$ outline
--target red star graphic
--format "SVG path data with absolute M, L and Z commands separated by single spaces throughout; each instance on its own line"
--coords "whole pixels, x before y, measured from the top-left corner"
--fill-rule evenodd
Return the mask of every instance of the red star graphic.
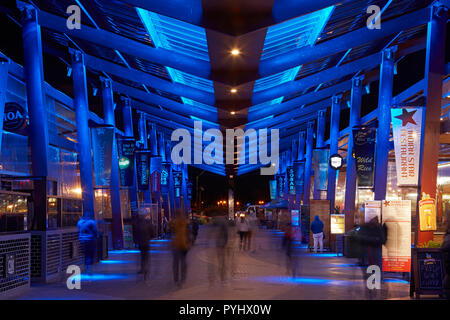
M 402 109 L 402 114 L 398 116 L 395 116 L 395 118 L 400 119 L 402 122 L 402 126 L 406 126 L 409 123 L 416 125 L 416 123 L 413 118 L 413 116 L 416 112 L 418 110 L 416 110 L 409 112 L 405 109 Z

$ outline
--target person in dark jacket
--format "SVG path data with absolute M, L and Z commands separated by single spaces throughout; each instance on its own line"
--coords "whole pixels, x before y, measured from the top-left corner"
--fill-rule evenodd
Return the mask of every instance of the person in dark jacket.
M 323 228 L 324 226 L 322 221 L 320 220 L 318 215 L 316 215 L 314 220 L 311 224 L 311 231 L 313 232 L 314 246 L 314 253 L 317 253 L 317 249 L 318 243 L 320 246 L 320 252 L 323 252 Z
M 194 244 L 196 240 L 198 234 L 199 226 L 198 220 L 195 218 L 193 218 L 191 223 L 192 233 L 192 244 Z
M 89 213 L 85 213 L 82 218 L 78 221 L 77 225 L 77 229 L 79 236 L 80 244 L 84 247 L 85 253 L 85 264 L 87 273 L 91 275 L 91 267 L 94 263 L 95 258 L 96 254 L 97 244 L 98 231 L 97 226 L 95 219 L 89 218 Z
M 150 215 L 140 214 L 136 218 L 134 227 L 136 230 L 136 238 L 135 240 L 139 248 L 140 252 L 140 270 L 137 272 L 140 274 L 144 274 L 144 279 L 147 280 L 149 276 L 150 256 L 149 249 L 150 251 L 150 241 L 153 236 L 153 228 Z

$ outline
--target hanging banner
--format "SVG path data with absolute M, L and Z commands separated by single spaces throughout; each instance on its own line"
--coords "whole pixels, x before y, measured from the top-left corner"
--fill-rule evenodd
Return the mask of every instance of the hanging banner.
M 296 194 L 301 194 L 303 193 L 304 183 L 304 170 L 305 162 L 303 161 L 294 161 L 293 166 L 294 174 L 295 178 Z
M 353 157 L 355 158 L 356 166 L 356 170 L 358 183 L 358 187 L 363 188 L 369 188 L 373 187 L 374 163 L 375 142 L 376 134 L 376 129 L 371 127 L 362 127 L 357 129 L 353 129 L 353 137 L 354 141 L 353 152 Z
M 364 222 L 367 223 L 371 221 L 374 217 L 377 217 L 380 224 L 381 220 L 381 201 L 366 201 L 365 204 L 365 217 Z
M 295 175 L 293 167 L 289 166 L 291 167 L 287 167 L 286 172 L 287 172 L 288 188 L 288 193 L 291 195 L 296 195 L 296 194 Z
M 411 200 L 394 200 L 390 201 L 382 200 L 382 224 L 386 224 L 387 230 L 387 240 L 385 244 L 382 248 L 382 270 L 389 272 L 410 272 L 411 266 Z
M 271 200 L 275 200 L 277 195 L 277 181 L 275 180 L 270 180 L 269 182 L 270 194 Z
M 168 162 L 164 162 L 162 163 L 161 176 L 161 191 L 163 194 L 167 194 L 169 190 L 169 186 L 168 186 L 170 174 L 170 163 Z
M 93 161 L 95 181 L 95 187 L 107 187 L 110 185 L 111 173 L 112 149 L 113 147 L 114 127 L 106 126 L 96 127 L 91 128 L 92 147 L 93 153 Z
M 420 227 L 420 231 L 435 231 L 437 230 L 436 219 L 436 203 L 435 199 L 429 198 L 428 197 L 419 201 L 419 213 Z
M 151 187 L 151 192 L 161 192 L 161 181 L 162 161 L 162 157 L 151 157 L 150 164 L 150 169 L 151 175 L 150 173 Z
M 176 198 L 180 198 L 181 196 L 182 177 L 182 171 L 172 171 L 173 178 L 174 194 L 174 195 Z
M 150 166 L 151 152 L 148 150 L 143 150 L 141 151 L 137 151 L 136 154 L 137 177 L 138 186 L 138 190 L 141 191 L 145 191 L 149 190 L 150 180 Z
M 421 135 L 424 108 L 420 107 L 406 107 L 404 108 L 392 108 L 391 111 L 394 144 L 397 175 L 397 186 L 418 186 L 418 180 L 420 159 Z
M 121 186 L 128 186 L 128 187 L 133 185 L 133 180 L 135 165 L 135 139 L 127 137 L 122 137 L 117 139 L 118 145 L 119 166 L 120 176 L 120 182 Z
M 275 177 L 277 177 L 277 195 L 279 198 L 283 198 L 284 194 L 285 184 L 285 175 L 283 174 L 279 174 Z
M 315 189 L 320 190 L 327 190 L 327 177 L 329 157 L 329 149 L 313 149 L 314 175 L 314 179 Z
M 192 186 L 193 186 L 191 182 L 188 182 L 187 185 L 187 196 L 188 200 L 192 200 Z

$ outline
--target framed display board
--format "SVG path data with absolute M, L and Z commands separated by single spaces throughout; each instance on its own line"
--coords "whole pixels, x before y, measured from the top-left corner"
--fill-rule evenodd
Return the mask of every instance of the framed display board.
M 313 238 L 313 234 L 310 228 L 315 216 L 318 215 L 324 226 L 323 228 L 323 232 L 325 236 L 323 243 L 324 248 L 330 248 L 330 200 L 310 200 L 310 222 L 308 227 L 309 233 L 309 246 L 312 247 L 314 243 Z
M 445 270 L 444 257 L 440 249 L 441 248 L 414 248 L 412 251 L 412 267 L 411 288 L 410 295 L 413 296 L 415 291 L 417 299 L 421 294 L 430 295 L 438 295 L 442 296 L 444 293 L 444 282 Z

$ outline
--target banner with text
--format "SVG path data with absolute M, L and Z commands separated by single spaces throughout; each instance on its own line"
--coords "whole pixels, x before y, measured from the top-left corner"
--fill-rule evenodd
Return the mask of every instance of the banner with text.
M 162 161 L 162 157 L 152 157 L 150 163 L 150 174 L 151 188 L 151 192 L 160 192 L 161 190 L 161 181 Z
M 172 171 L 173 179 L 174 192 L 174 196 L 177 198 L 179 198 L 181 197 L 181 193 L 182 179 L 183 178 L 182 171 Z
M 295 175 L 295 174 L 292 166 L 288 166 L 286 170 L 287 174 L 288 184 L 288 193 L 291 195 L 296 195 Z
M 375 147 L 376 129 L 371 127 L 362 127 L 357 129 L 353 129 L 353 137 L 354 141 L 353 152 L 353 156 L 355 159 L 358 184 L 358 187 L 369 188 L 373 187 L 374 173 L 374 157 Z
M 149 190 L 150 180 L 150 165 L 151 151 L 147 150 L 138 150 L 140 151 L 136 151 L 136 158 L 137 174 L 138 190 L 141 191 L 145 191 Z
M 277 181 L 275 180 L 270 180 L 269 182 L 270 194 L 271 200 L 276 200 L 277 196 Z
M 161 191 L 163 194 L 167 194 L 169 191 L 169 183 L 171 164 L 168 162 L 164 162 L 162 163 L 161 176 Z
M 133 185 L 134 170 L 135 162 L 135 139 L 128 137 L 122 137 L 117 139 L 118 145 L 119 166 L 120 176 L 120 182 L 121 186 L 128 186 L 128 187 Z
M 297 194 L 301 194 L 303 193 L 304 183 L 304 173 L 305 161 L 301 161 L 297 160 L 298 161 L 294 161 L 293 166 L 295 179 L 296 193 Z
M 390 201 L 382 200 L 382 224 L 386 224 L 387 230 L 387 240 L 382 249 L 382 270 L 389 272 L 410 272 L 411 266 L 411 200 L 394 200 Z
M 417 186 L 418 184 L 419 173 L 421 138 L 421 134 L 423 119 L 423 114 L 424 108 L 420 107 L 407 107 L 403 108 L 393 108 L 391 111 L 393 134 L 397 175 L 397 186 Z
M 314 179 L 315 189 L 320 190 L 327 190 L 327 179 L 329 156 L 329 149 L 313 149 L 314 175 Z
M 95 180 L 95 187 L 107 187 L 110 185 L 111 173 L 111 167 L 112 153 L 114 133 L 114 127 L 105 126 L 103 127 L 97 127 L 91 128 L 92 145 L 93 155 L 93 161 Z
M 284 194 L 285 182 L 285 175 L 283 174 L 279 174 L 275 177 L 277 177 L 277 195 L 279 198 L 283 198 Z

